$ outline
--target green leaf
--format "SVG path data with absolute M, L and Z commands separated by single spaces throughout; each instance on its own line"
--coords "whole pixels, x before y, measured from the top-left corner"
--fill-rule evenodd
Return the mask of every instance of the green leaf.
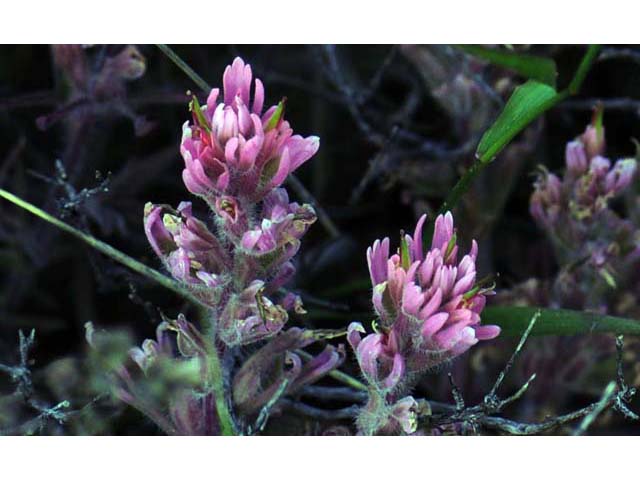
M 499 152 L 521 131 L 531 122 L 551 107 L 567 96 L 567 92 L 558 93 L 555 89 L 547 85 L 530 79 L 524 84 L 517 87 L 494 124 L 488 129 L 482 137 L 475 155 L 484 163 L 492 161 Z
M 278 104 L 276 108 L 271 117 L 265 126 L 264 131 L 267 132 L 277 127 L 280 121 L 283 116 L 286 102 L 286 98 L 283 98 Z
M 407 271 L 411 265 L 411 261 L 410 256 L 408 244 L 404 234 L 401 234 L 400 242 L 401 262 L 402 268 Z
M 573 95 L 578 92 L 586 76 L 592 65 L 596 60 L 601 48 L 601 45 L 590 45 L 579 66 L 567 90 Z
M 501 326 L 503 336 L 521 336 L 528 326 L 533 315 L 538 309 L 541 313 L 530 335 L 542 336 L 547 335 L 569 335 L 595 333 L 605 333 L 635 335 L 640 335 L 640 321 L 636 320 L 587 312 L 561 309 L 541 309 L 534 307 L 498 306 L 485 308 L 482 314 L 482 324 Z
M 78 238 L 97 250 L 123 265 L 186 298 L 196 303 L 201 303 L 191 293 L 188 289 L 176 281 L 123 253 L 111 246 L 93 237 L 54 217 L 41 209 L 0 188 L 0 197 L 5 199 L 66 232 Z
M 529 79 L 536 80 L 552 87 L 556 86 L 557 70 L 554 59 L 524 54 L 520 54 L 510 51 L 498 50 L 475 45 L 460 45 L 459 48 L 469 54 L 487 61 L 491 63 L 513 71 Z
M 192 94 L 192 99 L 189 105 L 190 110 L 195 116 L 200 127 L 204 128 L 208 132 L 206 133 L 211 133 L 211 127 L 208 121 L 202 112 L 202 108 L 196 96 Z

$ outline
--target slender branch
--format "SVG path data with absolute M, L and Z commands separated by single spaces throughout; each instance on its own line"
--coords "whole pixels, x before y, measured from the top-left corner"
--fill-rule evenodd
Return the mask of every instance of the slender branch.
M 636 50 L 621 48 L 623 49 L 613 48 L 604 48 L 598 57 L 598 61 L 603 61 L 613 59 L 621 59 L 630 60 L 635 62 L 640 63 L 640 52 Z
M 595 104 L 601 104 L 604 109 L 608 111 L 614 110 L 633 111 L 637 114 L 640 114 L 640 100 L 627 97 L 618 97 L 614 98 L 596 98 L 574 99 L 564 102 L 558 107 L 560 108 L 570 110 L 592 110 Z
M 303 388 L 300 392 L 300 396 L 317 399 L 335 401 L 342 401 L 360 403 L 364 403 L 368 398 L 368 394 L 363 391 L 357 390 L 347 387 L 329 387 L 323 386 L 311 385 Z
M 258 417 L 253 427 L 249 432 L 250 435 L 260 432 L 264 429 L 268 420 L 270 414 L 273 408 L 277 402 L 281 399 L 285 392 L 290 382 L 290 378 L 285 378 L 280 385 L 274 394 L 269 400 L 262 408 Z
M 611 400 L 615 393 L 616 387 L 616 381 L 611 381 L 606 387 L 600 400 L 595 405 L 592 411 L 584 417 L 580 425 L 573 433 L 573 435 L 583 435 L 596 418 L 600 415 L 607 406 L 610 405 Z
M 326 410 L 311 406 L 301 402 L 297 402 L 289 399 L 282 399 L 282 403 L 284 407 L 288 408 L 297 413 L 303 415 L 320 420 L 330 420 L 351 419 L 355 418 L 361 406 L 356 405 L 336 410 Z
M 496 381 L 491 390 L 487 396 L 490 399 L 495 398 L 497 390 L 501 385 L 504 379 L 514 364 L 516 358 L 522 349 L 532 330 L 541 314 L 539 309 L 532 317 L 528 326 L 521 338 L 516 348 L 509 359 L 507 363 L 498 376 Z M 524 385 L 528 385 L 533 380 L 534 376 Z

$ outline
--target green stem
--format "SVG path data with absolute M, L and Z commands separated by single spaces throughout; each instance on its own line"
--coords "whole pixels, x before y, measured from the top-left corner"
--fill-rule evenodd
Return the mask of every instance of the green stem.
M 207 93 L 211 90 L 211 86 L 201 77 L 171 49 L 168 45 L 164 44 L 156 44 L 157 47 L 170 59 L 202 90 Z
M 369 391 L 366 385 L 355 378 L 345 373 L 338 370 L 333 370 L 327 375 L 332 378 L 342 383 L 355 389 L 365 391 Z M 313 358 L 310 354 L 302 350 L 296 350 L 296 354 L 300 355 L 302 357 L 306 360 L 309 360 Z
M 97 239 L 79 230 L 56 218 L 30 203 L 0 188 L 0 196 L 36 216 L 54 225 L 64 231 L 78 238 L 97 250 L 134 271 L 154 281 L 168 289 L 195 303 L 200 303 L 191 293 L 174 280 L 151 268 L 114 248 L 108 244 Z
M 227 404 L 226 399 L 223 373 L 219 356 L 215 346 L 215 340 L 211 346 L 207 354 L 209 364 L 210 386 L 214 391 L 216 408 L 221 428 L 221 432 L 223 436 L 232 436 L 236 435 L 236 430 L 234 422 Z
M 82 240 L 92 247 L 124 265 L 201 306 L 201 303 L 179 284 L 168 277 L 155 270 L 150 268 L 107 244 L 87 234 L 78 230 L 54 217 L 35 206 L 0 188 L 0 196 L 65 231 Z M 208 353 L 211 386 L 214 391 L 217 412 L 219 417 L 223 435 L 235 435 L 234 423 L 226 403 L 224 384 L 220 360 L 214 345 Z M 161 426 L 164 430 L 168 431 L 166 427 Z
M 594 61 L 595 61 L 600 51 L 601 47 L 600 45 L 590 45 L 579 66 L 568 88 L 569 94 L 574 95 L 578 93 L 587 74 Z
M 490 149 L 486 154 L 481 157 L 475 159 L 474 162 L 467 170 L 452 189 L 439 209 L 437 214 L 441 214 L 451 210 L 456 206 L 460 199 L 468 190 L 473 181 L 492 159 L 494 150 Z M 564 90 L 560 92 L 549 102 L 544 111 L 553 107 L 571 95 L 577 94 L 592 64 L 597 57 L 600 47 L 599 45 L 590 45 L 583 58 L 569 86 Z M 426 231 L 425 242 L 429 241 L 433 232 L 433 222 L 430 222 L 429 227 Z

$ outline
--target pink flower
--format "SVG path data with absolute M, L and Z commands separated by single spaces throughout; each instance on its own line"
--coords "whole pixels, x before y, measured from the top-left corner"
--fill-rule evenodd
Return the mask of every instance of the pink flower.
M 636 159 L 620 159 L 613 164 L 610 160 L 604 157 L 604 128 L 590 125 L 582 136 L 567 144 L 565 152 L 566 172 L 562 179 L 543 169 L 535 184 L 535 188 L 530 201 L 530 212 L 536 222 L 547 230 L 565 230 L 576 222 L 590 221 L 598 214 L 608 209 L 608 203 L 628 187 L 633 180 L 637 169 Z
M 259 280 L 255 280 L 248 287 L 238 294 L 233 294 L 229 299 L 219 319 L 220 337 L 226 344 L 231 346 L 248 344 L 271 337 L 279 332 L 287 321 L 288 317 L 286 310 L 280 305 L 274 304 L 269 298 L 264 295 L 265 283 Z
M 208 229 L 205 224 L 193 216 L 190 202 L 182 202 L 175 211 L 167 205 L 157 206 L 149 203 L 145 206 L 144 227 L 149 243 L 165 265 L 173 277 L 195 287 L 202 287 L 201 291 L 197 292 L 203 301 L 209 303 L 217 301 L 220 288 L 227 282 L 225 271 L 229 269 L 231 262 L 228 252 L 221 246 L 218 240 Z
M 305 234 L 311 224 L 316 221 L 316 216 L 312 207 L 306 204 L 301 206 L 297 203 L 289 203 L 288 195 L 285 189 L 279 188 L 272 191 L 264 198 L 261 215 L 262 222 L 254 228 L 245 232 L 242 237 L 241 245 L 244 250 L 253 255 L 258 256 L 277 254 L 280 262 L 284 262 L 294 256 L 299 247 L 300 243 L 299 239 Z
M 295 351 L 312 344 L 318 340 L 317 335 L 311 331 L 293 327 L 276 336 L 251 355 L 234 375 L 232 386 L 233 398 L 235 407 L 244 414 L 252 414 L 264 406 L 273 396 L 284 380 L 288 380 L 288 385 L 285 390 L 287 394 L 295 394 L 299 389 L 316 381 L 340 365 L 344 360 L 345 356 L 342 346 L 337 348 L 328 344 L 320 353 L 307 361 L 303 360 Z
M 192 102 L 193 124 L 184 123 L 181 150 L 185 163 L 183 178 L 186 187 L 193 193 L 205 197 L 226 194 L 250 199 L 256 201 L 283 183 L 287 176 L 314 155 L 320 146 L 318 137 L 302 137 L 294 134 L 288 122 L 284 120 L 284 101 L 262 112 L 265 95 L 261 81 L 256 78 L 252 95 L 252 69 L 238 57 L 226 69 L 223 76 L 223 99 L 219 102 L 220 91 L 216 88 L 211 91 L 205 106 L 201 107 L 196 101 Z
M 399 252 L 389 256 L 389 239 L 377 240 L 366 252 L 373 288 L 372 302 L 380 320 L 380 332 L 368 335 L 361 340 L 359 332 L 365 332 L 361 324 L 351 324 L 347 338 L 355 351 L 360 367 L 368 381 L 382 390 L 392 390 L 403 383 L 405 379 L 461 354 L 479 341 L 495 338 L 501 332 L 498 326 L 480 326 L 480 314 L 485 304 L 485 297 L 493 293 L 490 288 L 484 288 L 476 283 L 476 270 L 477 244 L 473 240 L 471 251 L 458 262 L 458 249 L 452 214 L 448 213 L 436 218 L 431 248 L 423 253 L 422 231 L 426 215 L 419 219 L 413 237 L 405 235 Z

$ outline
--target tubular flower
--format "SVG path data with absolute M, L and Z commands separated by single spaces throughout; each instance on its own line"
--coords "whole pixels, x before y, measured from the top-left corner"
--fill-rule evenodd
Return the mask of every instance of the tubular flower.
M 480 326 L 480 314 L 485 304 L 485 297 L 493 293 L 492 288 L 484 288 L 476 283 L 476 267 L 477 245 L 474 241 L 470 252 L 459 261 L 452 214 L 448 213 L 437 218 L 431 248 L 423 253 L 422 230 L 427 215 L 420 217 L 413 237 L 406 235 L 401 240 L 400 253 L 389 255 L 389 239 L 378 240 L 366 251 L 373 289 L 373 306 L 380 320 L 379 331 L 361 338 L 364 328 L 356 323 L 350 325 L 347 338 L 354 349 L 362 371 L 369 382 L 382 391 L 400 390 L 418 374 L 463 353 L 479 341 L 491 339 L 500 334 L 499 326 Z
M 201 107 L 195 99 L 192 103 L 193 123 L 184 125 L 181 146 L 181 153 L 185 162 L 183 179 L 188 191 L 206 198 L 215 195 L 228 194 L 256 201 L 283 183 L 287 176 L 314 155 L 319 147 L 319 138 L 313 136 L 305 138 L 294 134 L 288 122 L 284 120 L 284 101 L 263 111 L 265 93 L 261 80 L 255 79 L 252 95 L 252 72 L 250 65 L 245 65 L 242 59 L 236 58 L 223 74 L 223 96 L 219 102 L 220 91 L 216 88 L 211 91 L 205 106 Z
M 233 294 L 227 303 L 220 317 L 219 325 L 221 338 L 226 344 L 231 346 L 250 343 L 273 336 L 280 331 L 288 319 L 287 311 L 280 305 L 276 305 L 268 298 L 264 294 L 265 285 L 263 281 L 254 280 L 245 290 L 238 294 Z
M 553 301 L 576 308 L 601 308 L 602 297 L 594 292 L 606 291 L 599 286 L 616 287 L 615 277 L 623 274 L 631 268 L 632 261 L 637 260 L 640 250 L 640 242 L 637 230 L 631 222 L 622 218 L 608 204 L 627 190 L 634 179 L 637 169 L 637 161 L 631 158 L 618 160 L 614 163 L 604 156 L 605 141 L 603 128 L 601 124 L 601 111 L 597 111 L 593 122 L 580 137 L 566 144 L 565 157 L 566 169 L 562 178 L 542 169 L 535 183 L 530 202 L 530 212 L 534 220 L 546 233 L 552 242 L 557 260 L 563 269 L 553 289 Z
M 290 202 L 286 189 L 279 187 L 289 174 L 315 154 L 319 146 L 319 138 L 295 136 L 284 118 L 284 101 L 263 111 L 265 94 L 261 81 L 253 78 L 251 67 L 238 58 L 224 71 L 222 92 L 217 88 L 212 90 L 205 105 L 201 106 L 195 96 L 190 104 L 193 120 L 184 124 L 180 149 L 185 162 L 183 180 L 189 191 L 202 197 L 215 215 L 215 234 L 192 215 L 191 203 L 182 202 L 176 211 L 167 206 L 147 205 L 145 209 L 145 231 L 151 246 L 174 278 L 187 284 L 206 305 L 211 307 L 210 320 L 221 327 L 221 338 L 229 345 L 243 345 L 272 336 L 280 331 L 287 319 L 287 310 L 304 312 L 299 297 L 279 292 L 295 273 L 293 258 L 300 246 L 301 238 L 317 217 L 311 205 Z
M 602 156 L 604 152 L 604 129 L 598 134 L 596 127 L 590 125 L 582 136 L 567 144 L 565 153 L 566 173 L 562 180 L 544 169 L 537 179 L 530 203 L 530 212 L 537 223 L 548 229 L 561 228 L 569 223 L 592 221 L 598 214 L 608 209 L 608 203 L 626 189 L 631 183 L 637 169 L 636 159 L 620 159 L 613 164 L 610 160 Z
M 264 198 L 261 217 L 263 221 L 255 228 L 247 231 L 242 235 L 241 247 L 254 256 L 262 256 L 276 252 L 280 253 L 280 262 L 286 261 L 295 255 L 300 245 L 299 239 L 305 234 L 311 224 L 316 221 L 316 216 L 312 207 L 306 204 L 301 206 L 296 203 L 289 203 L 288 195 L 285 189 L 279 188 L 272 191 Z
M 113 355 L 114 341 L 117 337 L 107 332 L 96 331 L 91 324 L 87 324 L 87 339 L 96 358 L 109 359 L 108 375 L 111 380 L 113 394 L 121 400 L 144 413 L 168 434 L 175 435 L 218 435 L 220 431 L 214 395 L 206 386 L 210 375 L 204 338 L 193 325 L 182 314 L 175 320 L 166 320 L 160 323 L 156 330 L 156 338 L 144 340 L 141 347 L 130 348 L 127 357 L 119 358 Z
M 208 229 L 205 224 L 192 215 L 191 202 L 181 202 L 176 211 L 167 206 L 158 206 L 148 203 L 145 207 L 144 227 L 149 242 L 156 253 L 163 261 L 170 272 L 175 278 L 193 286 L 200 286 L 215 289 L 222 286 L 226 281 L 223 273 L 230 263 L 227 252 L 222 248 L 217 239 Z
M 314 332 L 293 327 L 276 337 L 249 357 L 234 377 L 232 387 L 234 403 L 239 410 L 246 414 L 253 414 L 261 408 L 271 399 L 285 379 L 288 384 L 285 391 L 288 394 L 294 394 L 301 388 L 316 381 L 330 371 L 337 367 L 344 361 L 345 355 L 342 347 L 336 348 L 328 344 L 319 354 L 305 362 L 294 350 L 303 348 L 321 339 Z

